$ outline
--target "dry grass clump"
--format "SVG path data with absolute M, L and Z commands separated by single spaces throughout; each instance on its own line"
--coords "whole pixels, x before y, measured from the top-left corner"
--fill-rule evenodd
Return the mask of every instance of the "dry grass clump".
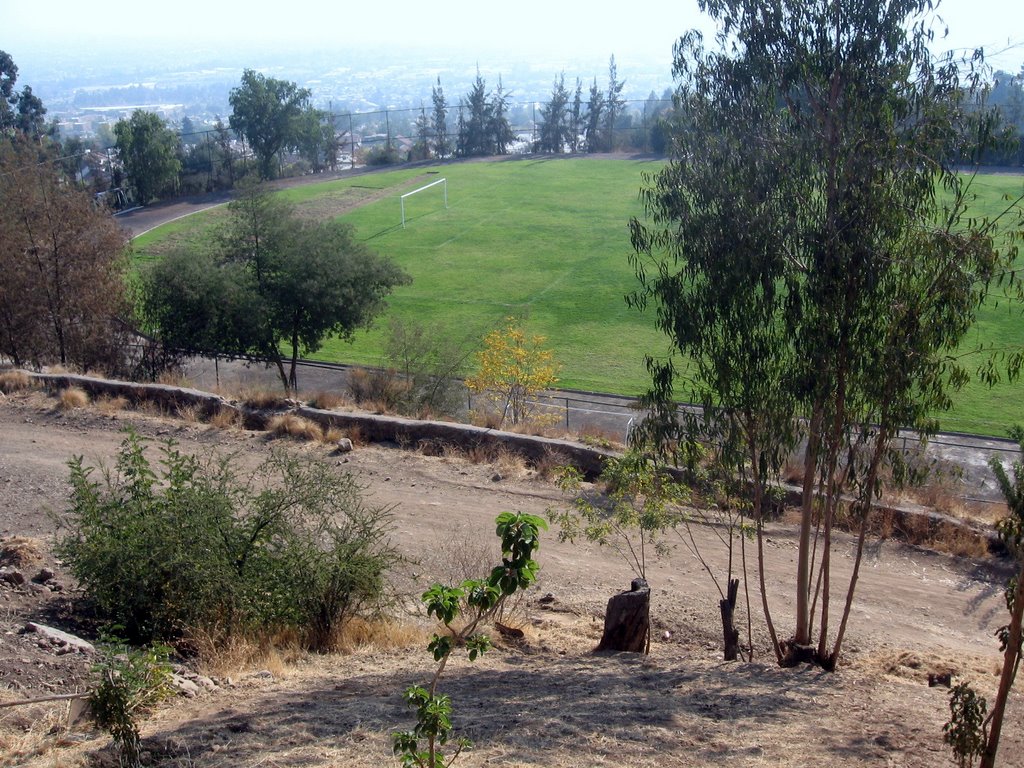
M 43 545 L 39 540 L 33 538 L 18 536 L 13 536 L 8 538 L 0 539 L 0 565 L 12 566 L 18 568 L 27 568 L 42 561 Z
M 362 649 L 383 651 L 422 646 L 428 641 L 430 635 L 426 627 L 385 617 L 370 619 L 354 617 L 343 625 L 332 640 L 331 645 L 335 652 L 350 653 Z
M 0 391 L 4 394 L 9 394 L 26 389 L 32 386 L 32 379 L 25 371 L 19 370 L 9 370 L 0 372 Z
M 325 410 L 331 410 L 349 405 L 350 401 L 344 396 L 336 392 L 320 391 L 312 395 L 308 400 L 309 407 Z
M 521 479 L 529 474 L 529 470 L 526 459 L 517 451 L 504 447 L 499 447 L 494 462 L 493 462 L 497 470 L 503 478 L 516 479 Z
M 397 374 L 393 369 L 383 370 L 355 368 L 348 372 L 348 391 L 353 400 L 363 409 L 380 414 L 396 412 L 399 405 L 408 394 L 411 388 L 410 383 Z
M 158 375 L 155 383 L 167 386 L 186 388 L 191 388 L 191 383 L 179 370 L 165 370 Z
M 870 527 L 871 532 L 881 538 L 894 538 L 909 544 L 951 554 L 959 557 L 982 558 L 988 554 L 988 538 L 966 525 L 958 524 L 951 521 L 938 519 L 925 514 L 889 509 L 881 509 L 876 515 Z
M 267 423 L 267 431 L 276 437 L 283 437 L 320 442 L 324 440 L 324 433 L 322 427 L 317 423 L 293 413 L 283 413 L 271 417 Z
M 580 432 L 578 436 L 579 441 L 588 446 L 599 448 L 606 450 L 624 450 L 626 446 L 622 440 L 622 435 L 618 433 L 603 429 L 595 425 L 586 425 Z
M 241 425 L 241 416 L 238 411 L 233 408 L 227 407 L 221 407 L 209 417 L 209 423 L 213 426 L 220 429 L 228 429 Z
M 109 415 L 126 410 L 130 404 L 128 399 L 123 396 L 101 396 L 94 401 L 94 407 L 100 412 Z
M 198 424 L 203 422 L 203 412 L 201 407 L 194 405 L 176 405 L 175 409 L 177 413 L 177 417 L 189 424 Z
M 2 761 L 2 765 L 22 765 L 33 764 L 72 765 L 60 756 L 51 754 L 54 750 L 69 746 L 72 742 L 63 736 L 67 730 L 69 702 L 50 703 L 16 707 L 0 710 L 0 755 L 7 759 Z
M 570 463 L 569 458 L 564 454 L 556 450 L 549 447 L 545 447 L 542 452 L 540 457 L 532 461 L 532 464 L 534 469 L 541 478 L 548 480 L 553 479 L 560 469 Z
M 322 441 L 326 444 L 335 444 L 343 438 L 347 437 L 346 433 L 343 430 L 336 426 L 330 426 L 323 430 Z M 355 441 L 353 441 L 353 445 L 355 445 Z
M 89 394 L 82 389 L 77 387 L 69 387 L 60 391 L 58 398 L 58 407 L 62 410 L 70 410 L 78 408 L 83 408 L 89 405 L 90 401 Z
M 234 675 L 254 670 L 268 670 L 277 678 L 286 676 L 288 668 L 306 656 L 300 645 L 298 636 L 293 632 L 278 633 L 236 632 L 226 634 L 217 630 L 193 630 L 184 643 L 194 655 L 201 670 L 206 674 L 220 677 Z
M 484 411 L 474 410 L 469 412 L 469 421 L 472 425 L 489 429 L 498 429 L 502 428 L 502 421 L 501 414 L 493 411 Z
M 370 442 L 363 430 L 357 425 L 352 424 L 343 430 L 332 426 L 331 430 L 336 430 L 340 433 L 337 439 L 331 440 L 325 439 L 325 442 L 335 442 L 342 437 L 347 437 L 352 443 L 354 447 L 363 447 L 369 444 Z
M 296 631 L 269 633 L 244 633 L 236 632 L 226 635 L 219 632 L 194 631 L 188 638 L 186 644 L 195 654 L 199 668 L 206 674 L 218 677 L 227 677 L 257 670 L 268 670 L 277 679 L 288 677 L 292 669 L 310 656 L 303 648 L 302 639 Z M 424 645 L 429 637 L 425 627 L 387 617 L 369 618 L 353 617 L 337 630 L 330 644 L 333 653 L 351 653 L 361 649 L 385 651 Z
M 277 409 L 290 407 L 292 403 L 284 394 L 276 391 L 252 389 L 239 393 L 239 398 L 246 407 L 263 410 L 270 409 Z

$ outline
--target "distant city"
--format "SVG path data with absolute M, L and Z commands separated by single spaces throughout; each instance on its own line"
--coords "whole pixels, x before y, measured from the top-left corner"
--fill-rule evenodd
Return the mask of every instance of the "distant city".
M 595 79 L 601 88 L 607 84 L 609 51 L 604 60 L 551 56 L 545 60 L 514 63 L 509 59 L 477 62 L 438 50 L 392 50 L 356 51 L 342 44 L 335 50 L 216 50 L 209 46 L 174 49 L 136 51 L 117 43 L 107 49 L 49 50 L 25 48 L 11 51 L 19 68 L 19 84 L 29 84 L 47 107 L 47 119 L 58 119 L 62 136 L 107 139 L 115 123 L 140 108 L 158 114 L 173 126 L 195 131 L 209 130 L 219 118 L 226 123 L 231 112 L 227 95 L 238 84 L 244 67 L 252 68 L 312 90 L 312 105 L 339 115 L 394 111 L 394 131 L 409 130 L 421 106 L 430 107 L 431 88 L 440 80 L 450 105 L 455 109 L 479 71 L 490 89 L 500 83 L 511 96 L 513 125 L 531 122 L 535 104 L 549 100 L 554 80 L 564 72 L 567 88 L 574 88 L 578 76 L 585 91 Z M 616 57 L 619 79 L 626 80 L 622 95 L 628 103 L 665 97 L 672 85 L 670 52 L 652 52 L 645 56 Z

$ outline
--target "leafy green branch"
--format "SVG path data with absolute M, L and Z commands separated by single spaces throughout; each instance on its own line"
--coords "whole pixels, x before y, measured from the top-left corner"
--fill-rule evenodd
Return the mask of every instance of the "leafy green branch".
M 456 739 L 454 752 L 447 756 L 439 750 L 452 740 L 451 698 L 437 693 L 438 683 L 452 653 L 458 647 L 465 647 L 470 662 L 491 648 L 490 638 L 477 630 L 498 612 L 506 599 L 518 591 L 526 589 L 536 580 L 539 567 L 532 555 L 539 547 L 539 533 L 548 527 L 543 519 L 529 514 L 505 512 L 496 517 L 496 534 L 501 538 L 502 560 L 486 578 L 465 580 L 458 586 L 432 585 L 421 597 L 429 616 L 436 617 L 444 627 L 444 633 L 435 633 L 427 647 L 438 666 L 427 687 L 413 685 L 404 692 L 404 699 L 416 712 L 416 723 L 412 730 L 393 733 L 393 750 L 404 768 L 448 768 L 471 743 L 467 738 Z

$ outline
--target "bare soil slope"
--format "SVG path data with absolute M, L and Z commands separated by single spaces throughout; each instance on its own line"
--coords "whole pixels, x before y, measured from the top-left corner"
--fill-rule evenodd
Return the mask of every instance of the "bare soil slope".
M 843 667 L 834 675 L 809 667 L 780 671 L 767 650 L 755 584 L 750 585 L 757 656 L 752 664 L 720 662 L 717 590 L 700 567 L 681 547 L 650 569 L 656 632 L 650 656 L 593 654 L 607 597 L 628 586 L 632 573 L 608 549 L 559 542 L 551 530 L 538 553 L 543 575 L 517 613 L 527 637 L 504 642 L 476 663 L 454 658 L 441 686 L 453 699 L 457 731 L 476 742 L 457 766 L 662 766 L 952 765 L 940 731 L 948 716 L 947 689 L 927 687 L 928 673 L 948 671 L 971 680 L 988 696 L 994 692 L 999 659 L 994 633 L 1006 616 L 1001 587 L 1007 572 L 998 562 L 962 560 L 884 541 L 872 544 L 862 571 Z M 433 667 L 421 644 L 400 648 L 364 647 L 349 655 L 310 657 L 219 677 L 220 689 L 166 705 L 144 724 L 143 735 L 152 762 L 170 766 L 393 766 L 389 734 L 414 722 L 399 696 L 407 684 L 426 681 Z M 261 434 L 94 408 L 60 412 L 41 394 L 0 398 L 0 537 L 28 537 L 26 574 L 48 565 L 58 573 L 51 585 L 0 586 L 0 701 L 82 688 L 89 663 L 77 654 L 60 654 L 20 631 L 28 618 L 75 629 L 69 599 L 74 585 L 48 553 L 68 492 L 66 461 L 74 455 L 109 464 L 128 424 L 146 436 L 176 439 L 186 450 L 235 452 L 254 467 L 272 444 Z M 432 577 L 452 574 L 462 561 L 485 563 L 484 550 L 496 550 L 492 519 L 503 510 L 539 513 L 562 500 L 556 488 L 513 462 L 486 466 L 452 458 L 425 457 L 396 447 L 365 446 L 344 457 L 328 455 L 328 447 L 295 445 L 360 476 L 375 503 L 396 505 L 396 542 L 417 562 L 400 579 L 413 595 Z M 101 734 L 79 728 L 66 736 L 60 724 L 61 704 L 0 709 L 0 765 L 117 764 Z M 788 609 L 795 558 L 794 530 L 781 523 L 770 529 L 767 576 L 776 624 L 784 634 L 792 626 Z M 1003 765 L 1024 767 L 1024 696 L 1013 696 L 1001 752 Z M 720 567 L 724 554 L 711 532 L 698 533 L 711 562 Z M 840 539 L 839 571 L 851 564 L 852 540 Z M 555 601 L 543 607 L 537 600 L 550 593 Z

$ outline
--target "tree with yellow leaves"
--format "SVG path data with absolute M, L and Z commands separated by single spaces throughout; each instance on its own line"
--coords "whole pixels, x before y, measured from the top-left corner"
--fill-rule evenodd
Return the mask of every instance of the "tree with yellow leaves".
M 547 340 L 543 335 L 528 336 L 519 318 L 507 317 L 505 327 L 490 332 L 484 339 L 484 348 L 477 353 L 478 369 L 476 374 L 466 379 L 466 384 L 472 392 L 484 393 L 494 406 L 501 410 L 501 425 L 507 420 L 514 425 L 530 421 L 535 407 L 529 402 L 531 396 L 554 385 L 558 380 L 556 375 L 558 368 L 553 359 L 553 352 L 544 346 Z

